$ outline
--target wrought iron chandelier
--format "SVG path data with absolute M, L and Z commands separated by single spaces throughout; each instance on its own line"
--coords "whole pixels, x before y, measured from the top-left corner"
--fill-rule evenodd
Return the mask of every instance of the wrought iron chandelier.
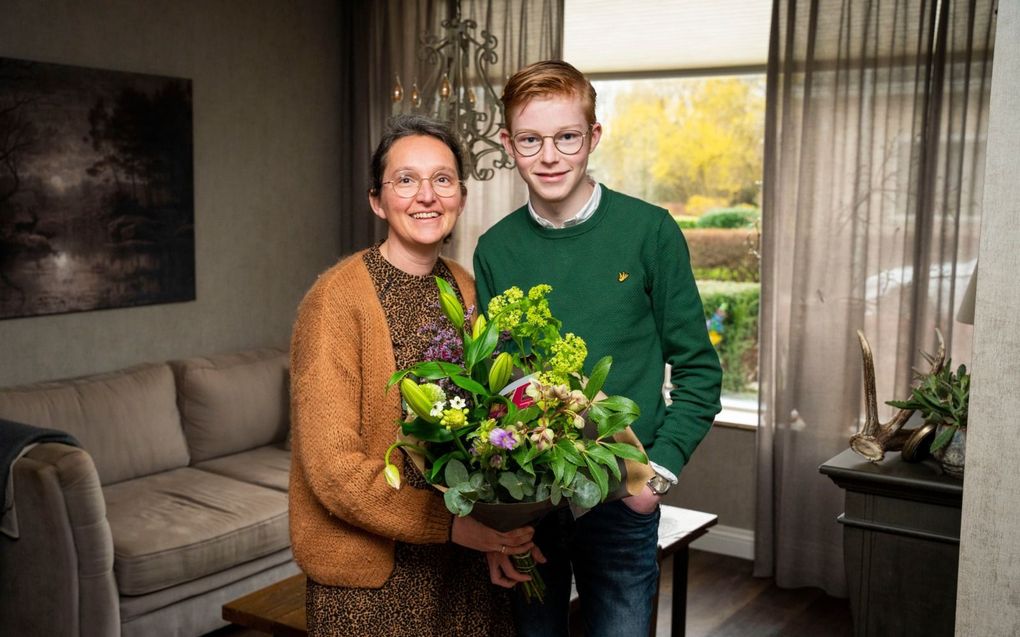
M 496 169 L 513 167 L 514 163 L 498 140 L 498 132 L 503 126 L 502 105 L 489 80 L 488 68 L 498 60 L 496 36 L 485 30 L 480 31 L 480 38 L 476 38 L 477 23 L 473 20 L 462 20 L 458 1 L 454 17 L 442 21 L 443 37 L 428 33 L 421 34 L 417 57 L 428 74 L 420 88 L 415 80 L 406 101 L 403 86 L 397 76 L 391 94 L 393 114 L 412 113 L 426 115 L 446 123 L 459 139 L 463 147 L 466 175 L 480 181 L 491 179 Z M 490 166 L 482 168 L 482 162 L 491 162 Z

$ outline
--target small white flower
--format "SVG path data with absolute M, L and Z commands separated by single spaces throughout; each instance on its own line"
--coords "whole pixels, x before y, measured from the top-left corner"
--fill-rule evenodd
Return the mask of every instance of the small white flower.
M 454 396 L 450 401 L 450 407 L 454 409 L 464 409 L 466 406 L 466 402 L 463 398 L 459 396 Z
M 434 404 L 432 409 L 429 414 L 433 417 L 441 417 L 443 414 L 445 403 L 444 401 L 439 401 Z

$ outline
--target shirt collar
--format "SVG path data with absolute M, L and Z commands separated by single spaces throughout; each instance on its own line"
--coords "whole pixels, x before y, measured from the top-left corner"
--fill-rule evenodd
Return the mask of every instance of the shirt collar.
M 540 226 L 551 229 L 572 227 L 580 224 L 588 220 L 594 213 L 597 209 L 600 203 L 602 191 L 600 184 L 594 181 L 594 189 L 589 199 L 576 215 L 564 221 L 562 225 L 558 226 L 538 214 L 529 197 L 528 205 L 528 209 L 531 216 Z

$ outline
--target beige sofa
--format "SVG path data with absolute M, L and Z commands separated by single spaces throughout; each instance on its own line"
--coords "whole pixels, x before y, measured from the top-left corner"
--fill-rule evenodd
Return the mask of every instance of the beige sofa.
M 220 606 L 229 600 L 298 572 L 290 553 L 287 514 L 289 452 L 284 447 L 288 426 L 287 357 L 280 349 L 254 351 L 139 366 L 112 373 L 0 390 L 0 418 L 66 431 L 75 436 L 83 448 L 51 443 L 37 445 L 13 465 L 14 497 L 19 539 L 0 535 L 0 633 L 7 635 L 96 635 L 200 635 L 223 625 Z

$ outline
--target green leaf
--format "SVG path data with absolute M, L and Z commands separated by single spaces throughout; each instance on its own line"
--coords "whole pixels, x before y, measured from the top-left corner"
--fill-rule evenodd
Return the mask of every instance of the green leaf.
M 411 372 L 410 368 L 394 372 L 394 373 L 390 378 L 387 383 L 386 388 L 387 391 L 394 385 L 400 382 L 407 374 Z
M 612 364 L 612 356 L 605 356 L 597 362 L 593 368 L 583 392 L 586 397 L 590 401 L 602 389 Z
M 520 421 L 526 423 L 528 423 L 535 419 L 541 414 L 541 410 L 536 406 L 531 406 L 524 409 L 520 409 L 515 412 L 510 412 L 502 419 L 503 425 L 510 425 Z
M 517 478 L 521 483 L 524 495 L 529 497 L 534 495 L 536 487 L 535 483 L 536 479 L 534 475 L 520 469 L 516 473 Z
M 469 485 L 469 477 L 468 472 L 464 464 L 458 460 L 452 460 L 447 463 L 445 471 L 445 481 L 447 486 L 452 488 L 462 484 Z
M 541 501 L 551 497 L 551 484 L 543 480 L 538 483 L 535 487 L 535 501 Z
M 508 471 L 500 472 L 498 481 L 501 486 L 506 489 L 512 498 L 517 501 L 523 500 L 524 496 L 523 486 L 515 474 Z
M 494 322 L 489 322 L 477 339 L 475 339 L 470 350 L 466 346 L 465 351 L 465 363 L 470 368 L 479 362 L 488 359 L 493 353 L 498 345 L 500 332 L 495 326 Z M 492 388 L 493 391 L 497 391 L 502 388 Z
M 553 481 L 550 486 L 550 498 L 551 502 L 554 506 L 559 504 L 562 494 L 562 490 L 560 485 L 557 481 Z
M 578 473 L 575 477 L 572 487 L 573 494 L 571 500 L 576 505 L 585 508 L 592 508 L 600 502 L 600 489 L 595 483 L 585 477 L 582 473 Z
M 935 452 L 948 444 L 956 432 L 958 428 L 956 425 L 947 425 L 938 435 L 932 443 L 930 447 L 930 452 Z
M 561 454 L 557 454 L 550 459 L 550 464 L 553 471 L 555 482 L 562 484 L 563 482 L 563 477 L 565 469 L 566 461 Z
M 622 412 L 618 412 L 612 414 L 601 422 L 597 423 L 598 427 L 598 436 L 599 440 L 610 437 L 623 430 L 637 418 L 632 414 Z
M 594 445 L 588 448 L 588 454 L 600 463 L 608 468 L 617 481 L 621 480 L 621 473 L 617 457 L 608 449 L 600 445 Z
M 457 374 L 463 374 L 467 371 L 462 367 L 445 361 L 428 361 L 415 365 L 404 372 L 409 372 L 421 379 L 428 380 L 434 380 L 448 377 Z
M 570 462 L 579 466 L 583 465 L 584 460 L 572 441 L 568 439 L 563 439 L 556 444 L 556 448 L 560 451 L 563 457 Z
M 476 395 L 488 396 L 489 393 L 483 385 L 467 377 L 457 374 L 459 375 L 451 375 L 450 378 L 456 385 Z
M 636 417 L 640 417 L 640 407 L 632 400 L 622 396 L 611 396 L 596 403 L 599 406 L 610 411 L 615 412 L 631 414 Z
M 429 475 L 427 477 L 430 483 L 435 483 L 447 462 L 455 458 L 463 459 L 460 451 L 454 450 L 444 454 L 435 460 L 430 467 Z
M 402 425 L 402 432 L 406 435 L 412 435 L 422 441 L 442 443 L 443 442 L 449 442 L 453 440 L 453 434 L 444 427 L 434 423 L 430 423 L 419 417 Z
M 591 457 L 585 457 L 585 461 L 587 465 L 590 474 L 597 484 L 600 495 L 600 500 L 604 500 L 608 494 L 608 475 L 605 469 L 594 461 Z
M 647 455 L 637 448 L 627 443 L 607 442 L 600 442 L 599 444 L 609 449 L 615 456 L 626 459 L 642 463 L 647 463 Z
M 563 484 L 571 484 L 577 471 L 577 466 L 571 463 L 566 463 L 563 476 Z
M 474 502 L 470 499 L 458 488 L 449 488 L 444 495 L 444 501 L 448 510 L 453 513 L 461 517 L 464 517 L 470 514 L 473 508 Z

